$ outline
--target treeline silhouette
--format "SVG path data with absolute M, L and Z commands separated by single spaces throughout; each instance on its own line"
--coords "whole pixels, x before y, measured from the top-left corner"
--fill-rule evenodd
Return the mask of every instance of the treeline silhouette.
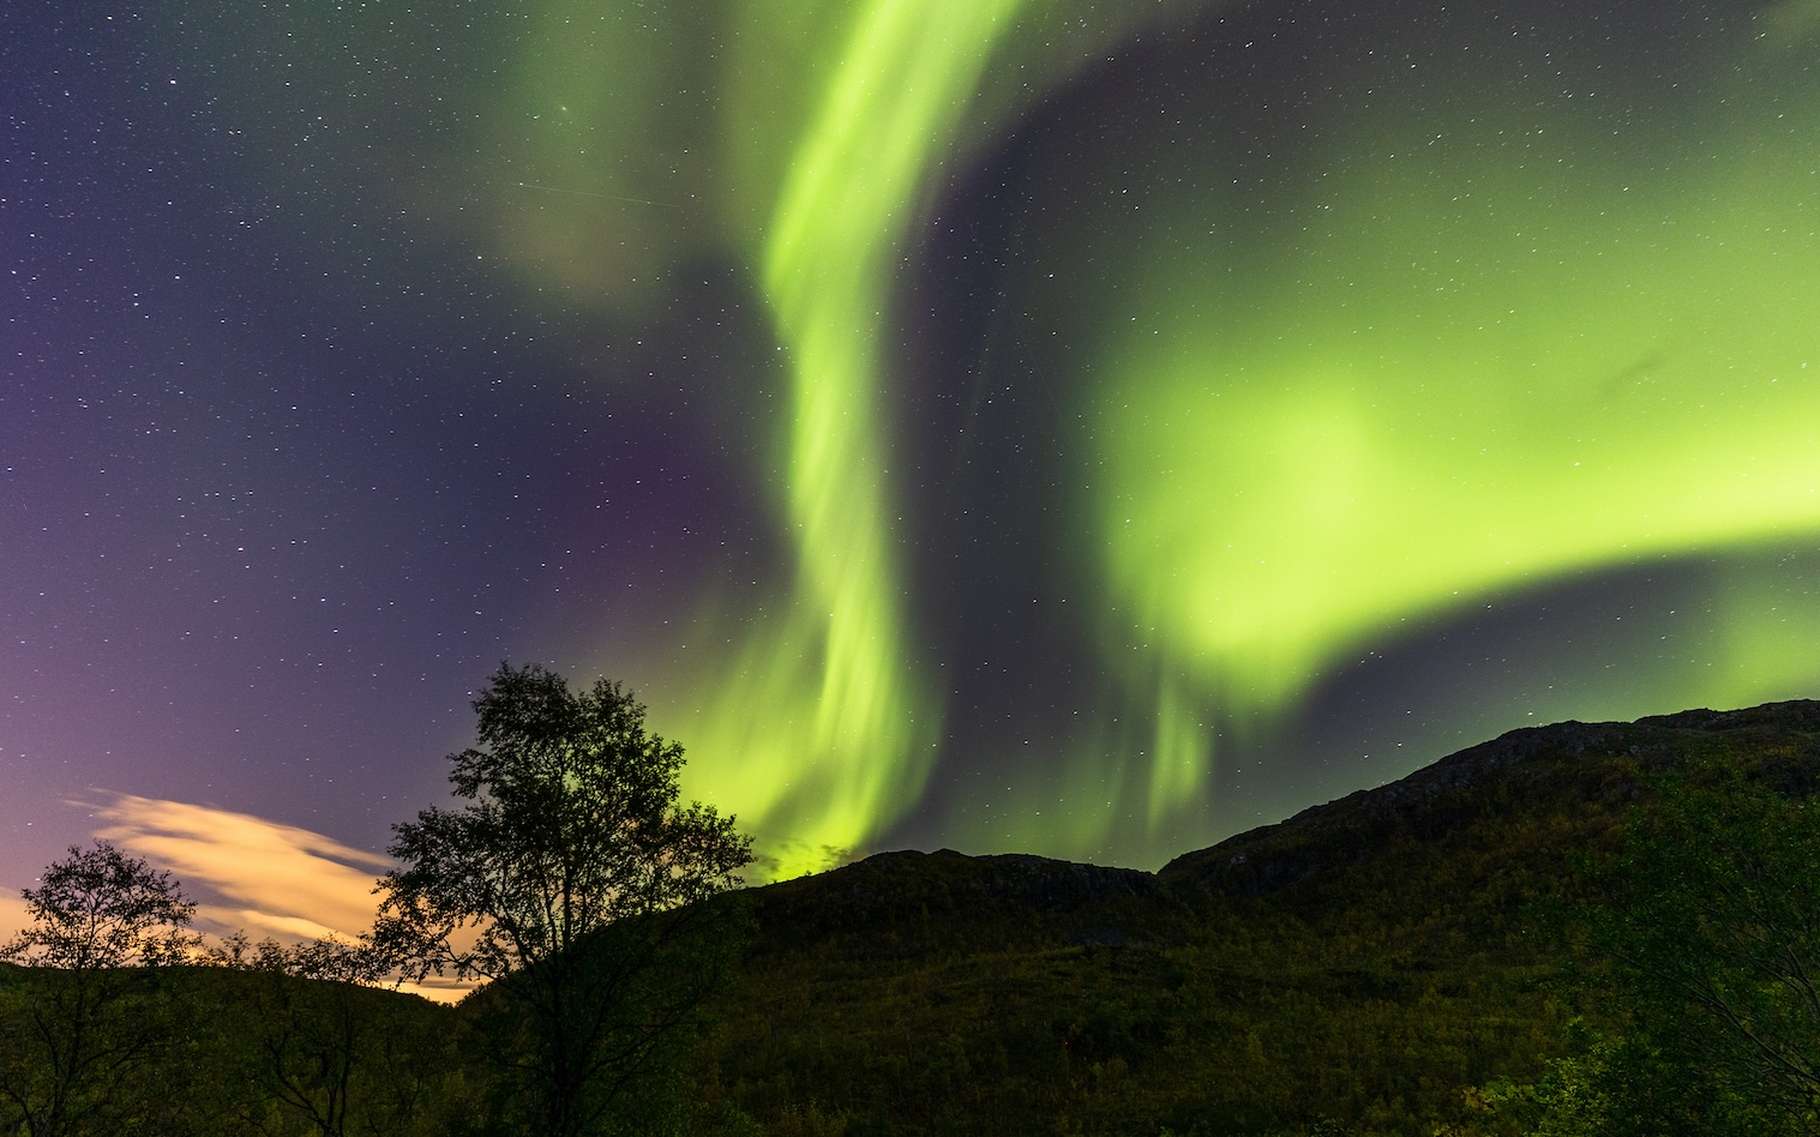
M 680 749 L 643 731 L 642 708 L 610 683 L 576 694 L 546 671 L 505 667 L 479 702 L 480 745 L 452 758 L 460 810 L 428 810 L 398 828 L 378 921 L 363 939 L 286 945 L 234 936 L 204 944 L 188 930 L 194 911 L 170 876 L 107 844 L 70 850 L 27 895 L 34 921 L 0 968 L 0 1134 L 82 1134 L 686 1134 L 773 1137 L 1046 1134 L 1483 1137 L 1690 1134 L 1784 1137 L 1820 1130 L 1820 808 L 1820 703 L 1518 731 L 1399 780 L 1181 858 L 1154 874 L 1016 856 L 894 853 L 762 889 L 731 891 L 750 848 L 725 818 L 675 800 Z M 437 974 L 489 981 L 457 1007 L 438 1006 L 386 988 Z
M 31 924 L 0 951 L 15 966 L 0 994 L 0 1132 L 52 1137 L 100 1134 L 384 1134 L 535 1133 L 571 1137 L 656 1121 L 659 1102 L 676 1097 L 663 1083 L 704 999 L 727 973 L 741 931 L 731 909 L 699 903 L 740 884 L 751 843 L 710 806 L 678 803 L 683 748 L 647 731 L 644 707 L 619 685 L 603 681 L 578 693 L 544 667 L 502 665 L 475 703 L 478 745 L 451 756 L 455 809 L 431 808 L 396 826 L 375 925 L 356 940 L 331 938 L 290 946 L 237 933 L 211 945 L 190 930 L 196 908 L 170 874 L 105 842 L 71 850 L 23 894 Z M 460 1013 L 383 990 L 434 975 L 489 984 Z

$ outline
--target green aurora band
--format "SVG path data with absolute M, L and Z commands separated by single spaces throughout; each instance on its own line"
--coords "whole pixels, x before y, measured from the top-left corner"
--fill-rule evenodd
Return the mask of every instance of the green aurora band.
M 1383 641 L 1555 581 L 1669 557 L 1734 551 L 1714 601 L 1708 667 L 1657 685 L 1638 667 L 1617 684 L 1590 676 L 1552 714 L 1626 718 L 1683 705 L 1732 705 L 1813 692 L 1815 595 L 1772 597 L 1813 575 L 1766 568 L 1766 551 L 1811 546 L 1820 520 L 1820 102 L 1814 77 L 1814 24 L 1788 8 L 1712 52 L 1707 73 L 1678 77 L 1704 98 L 1672 119 L 1633 118 L 1595 58 L 1560 62 L 1559 84 L 1586 83 L 1580 107 L 1542 119 L 1514 115 L 1498 69 L 1465 52 L 1441 80 L 1399 97 L 1391 69 L 1378 76 L 1378 106 L 1311 140 L 1265 139 L 1311 152 L 1294 174 L 1238 189 L 1239 153 L 1185 155 L 1162 131 L 1128 140 L 1089 199 L 1114 205 L 1039 237 L 1049 270 L 1096 277 L 1077 309 L 1046 313 L 1045 327 L 1083 328 L 1077 468 L 1091 471 L 1091 488 L 1074 506 L 1091 540 L 1068 554 L 1094 566 L 1113 603 L 1103 623 L 1104 651 L 1153 691 L 1154 729 L 1086 742 L 1060 798 L 1106 798 L 1108 760 L 1148 757 L 1148 773 L 1109 784 L 1141 793 L 1141 807 L 1079 811 L 1059 842 L 1055 814 L 979 831 L 981 840 L 1097 849 L 1119 825 L 1167 826 L 1172 815 L 1203 813 L 1214 775 L 1210 738 L 1220 721 L 1241 737 L 1264 730 L 1336 667 Z
M 760 278 L 787 361 L 788 405 L 780 463 L 786 485 L 782 513 L 797 554 L 795 587 L 731 652 L 729 663 L 694 681 L 701 713 L 689 723 L 692 786 L 733 804 L 760 832 L 775 873 L 786 876 L 825 867 L 914 807 L 937 752 L 941 704 L 915 666 L 919 653 L 907 637 L 898 503 L 888 470 L 892 435 L 882 417 L 889 301 L 919 203 L 936 175 L 1035 92 L 1008 95 L 986 79 L 989 64 L 1005 75 L 1060 75 L 1131 22 L 1129 15 L 1075 27 L 1018 71 L 1008 61 L 1031 52 L 1011 39 L 1023 0 L 930 4 L 907 0 L 873 0 L 799 19 L 800 39 L 782 57 L 807 59 L 830 26 L 846 29 L 841 41 L 825 45 L 827 78 L 813 95 L 786 98 L 807 111 L 782 165 L 749 151 L 741 168 L 782 177 L 759 247 Z M 774 6 L 749 7 L 750 31 L 741 41 L 779 51 L 783 38 Z M 734 139 L 768 136 L 748 121 L 737 121 Z M 1035 31 L 1054 25 L 1055 7 L 1043 4 Z M 743 99 L 738 107 L 771 106 L 775 99 Z M 775 73 L 753 66 L 769 85 L 781 81 Z M 765 195 L 746 191 L 734 198 L 747 203 Z
M 787 833 L 789 844 L 772 842 L 778 872 L 787 876 L 824 866 L 823 849 L 849 849 L 919 795 L 931 760 L 939 707 L 910 668 L 901 574 L 894 560 L 888 435 L 881 421 L 881 341 L 892 268 L 902 256 L 910 207 L 934 159 L 952 146 L 963 99 L 1014 11 L 1018 0 L 930 6 L 905 0 L 880 0 L 859 8 L 819 104 L 795 153 L 763 245 L 762 282 L 788 359 L 790 407 L 782 467 L 788 472 L 784 516 L 796 545 L 798 582 L 777 624 L 760 627 L 737 654 L 737 668 L 714 679 L 710 707 L 692 744 L 710 758 L 694 769 L 693 778 L 727 797 L 765 830 Z
M 1065 554 L 1099 568 L 1107 658 L 1124 660 L 1129 699 L 1150 691 L 1151 727 L 1058 740 L 1069 785 L 1017 788 L 1009 815 L 969 834 L 979 844 L 1086 853 L 1123 826 L 1165 833 L 1202 809 L 1214 783 L 1213 727 L 1258 732 L 1361 644 L 1560 578 L 1670 555 L 1790 541 L 1820 529 L 1820 292 L 1812 168 L 1820 106 L 1791 104 L 1781 86 L 1740 83 L 1706 107 L 1707 158 L 1665 173 L 1572 116 L 1524 124 L 1475 88 L 1462 70 L 1447 119 L 1412 101 L 1348 123 L 1317 181 L 1277 186 L 1289 220 L 1241 230 L 1241 201 L 1165 160 L 1140 184 L 1121 169 L 1120 212 L 1067 216 L 1047 244 L 1090 248 L 1075 271 L 1111 274 L 1069 318 L 1096 380 L 1075 382 L 1082 403 L 1075 461 L 1099 473 L 1077 509 L 1092 545 Z M 727 152 L 742 153 L 728 227 L 757 233 L 754 259 L 786 361 L 779 514 L 796 550 L 795 580 L 718 665 L 692 679 L 691 780 L 766 834 L 781 875 L 810 870 L 876 836 L 916 804 L 935 753 L 942 708 L 909 637 L 890 426 L 881 409 L 889 301 L 918 213 L 938 175 L 1065 77 L 1090 44 L 1033 48 L 1056 23 L 1053 5 L 876 2 L 821 6 L 786 30 L 748 8 L 747 38 L 784 57 L 822 60 L 809 87 L 779 98 L 780 77 L 755 61 L 729 77 L 763 75 L 766 97 L 734 98 L 736 108 L 796 107 L 795 128 L 763 130 L 734 110 Z M 1735 647 L 1704 682 L 1625 688 L 1569 705 L 1574 713 L 1632 714 L 1688 702 L 1749 700 L 1811 673 L 1803 641 L 1733 592 Z M 1714 52 L 1754 77 L 1809 40 L 1790 36 Z M 1526 136 L 1521 165 L 1469 144 L 1501 129 Z M 1045 82 L 1012 96 L 993 78 L 1021 60 Z M 1683 121 L 1640 124 L 1662 145 Z M 1127 31 L 1099 12 L 1101 43 Z M 1041 804 L 1074 800 L 1066 819 Z
M 1814 692 L 1820 603 L 1811 593 L 1820 519 L 1820 2 L 1768 5 L 1660 92 L 1626 88 L 1623 43 L 1540 56 L 1478 13 L 1447 12 L 1470 50 L 1420 63 L 1358 59 L 1278 137 L 1218 139 L 1231 108 L 1195 91 L 1168 114 L 1066 127 L 1095 149 L 1058 151 L 1022 200 L 1012 348 L 1060 364 L 1024 381 L 1061 384 L 1076 428 L 1059 442 L 1068 498 L 1045 559 L 1071 577 L 1031 585 L 1067 594 L 1110 679 L 1101 704 L 1054 714 L 1044 748 L 990 814 L 949 809 L 938 828 L 964 847 L 1149 859 L 1208 837 L 1219 745 L 1266 736 L 1321 684 L 1376 647 L 1560 583 L 1667 561 L 1710 563 L 1708 593 L 1666 622 L 1703 661 L 1614 671 L 1599 661 L 1548 699 L 1456 711 L 1475 731 L 1519 715 L 1613 717 Z M 463 145 L 422 159 L 411 182 L 380 145 L 342 159 L 352 177 L 409 183 L 413 206 L 494 249 L 527 288 L 634 328 L 671 295 L 692 258 L 735 259 L 764 302 L 777 352 L 727 384 L 774 383 L 771 427 L 754 468 L 791 555 L 778 581 L 711 588 L 681 625 L 714 659 L 684 663 L 658 645 L 613 644 L 603 664 L 646 689 L 660 726 L 689 745 L 689 790 L 738 812 L 787 876 L 873 844 L 920 805 L 943 747 L 942 661 L 912 629 L 915 494 L 892 475 L 902 437 L 890 417 L 894 301 L 947 183 L 1095 65 L 1218 6 L 1013 0 L 753 0 L 640 8 L 591 0 L 545 0 L 512 24 L 517 66 L 472 107 Z M 374 10 L 347 27 L 306 13 L 271 34 L 361 39 L 423 53 L 408 24 Z M 481 200 L 436 212 L 478 153 Z M 1190 147 L 1169 132 L 1183 120 L 1212 123 L 1214 143 Z M 1295 157 L 1248 167 L 1254 148 Z

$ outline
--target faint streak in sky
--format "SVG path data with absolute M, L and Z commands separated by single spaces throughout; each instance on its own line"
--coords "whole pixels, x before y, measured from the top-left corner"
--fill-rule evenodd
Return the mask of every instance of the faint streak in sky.
M 680 204 L 572 188 L 555 186 L 535 182 L 517 181 L 517 187 L 567 195 L 651 206 L 660 208 L 675 209 L 681 208 Z

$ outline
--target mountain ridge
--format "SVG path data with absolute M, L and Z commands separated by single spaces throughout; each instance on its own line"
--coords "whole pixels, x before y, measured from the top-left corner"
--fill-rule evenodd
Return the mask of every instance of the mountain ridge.
M 1588 1000 L 1573 978 L 1586 961 L 1536 914 L 1594 898 L 1581 871 L 1596 855 L 1617 848 L 1632 807 L 1648 798 L 1663 774 L 1684 772 L 1710 786 L 1761 784 L 1795 796 L 1820 793 L 1820 701 L 1799 700 L 1726 711 L 1697 709 L 1610 723 L 1565 722 L 1510 731 L 1392 779 L 1179 856 L 1152 872 L 1015 853 L 969 856 L 950 849 L 886 851 L 827 872 L 728 893 L 709 901 L 729 966 L 697 1029 L 678 1039 L 673 1078 L 686 1090 L 689 1133 L 733 1137 L 1000 1137 L 1027 1134 L 1122 1137 L 1431 1137 L 1438 1132 L 1505 1137 L 1516 1130 L 1490 1125 L 1477 1090 L 1502 1077 L 1533 1082 L 1591 1030 L 1623 1030 L 1623 1008 Z M 228 1071 L 254 1041 L 271 999 L 246 976 L 186 970 L 180 981 L 216 1016 Z M 463 1048 L 481 1045 L 491 1020 L 486 988 L 455 1009 L 377 990 L 356 1001 L 386 1021 Z M 301 980 L 273 990 L 334 1003 L 335 987 Z M 36 976 L 0 965 L 0 1005 Z
M 1093 895 L 1151 896 L 1182 886 L 1257 896 L 1307 879 L 1314 868 L 1268 859 L 1289 840 L 1361 823 L 1429 820 L 1441 831 L 1462 820 L 1436 808 L 1452 796 L 1482 788 L 1487 778 L 1515 778 L 1532 771 L 1559 773 L 1560 759 L 1593 757 L 1637 763 L 1638 772 L 1689 753 L 1689 736 L 1754 732 L 1778 736 L 1771 742 L 1785 745 L 1791 737 L 1808 739 L 1814 764 L 1820 769 L 1820 699 L 1771 702 L 1732 710 L 1698 708 L 1622 721 L 1565 721 L 1518 728 L 1441 757 L 1398 778 L 1304 808 L 1286 818 L 1229 836 L 1210 846 L 1181 853 L 1153 871 L 1022 853 L 966 854 L 949 848 L 884 850 L 824 872 L 755 887 L 752 892 L 830 887 L 865 911 L 883 898 L 877 891 L 920 865 L 947 877 L 964 893 L 997 900 L 1022 899 L 1063 906 L 1077 904 Z M 1621 805 L 1636 794 L 1636 784 L 1624 779 L 1598 801 L 1603 806 Z M 1795 779 L 1783 788 L 1810 791 L 1820 783 L 1818 772 L 1810 779 Z M 1001 879 L 988 879 L 988 870 L 1002 870 Z
M 1456 806 L 1476 793 L 1518 797 L 1517 805 L 1533 806 L 1577 789 L 1590 804 L 1608 812 L 1636 800 L 1641 777 L 1698 756 L 1720 735 L 1728 745 L 1744 737 L 1765 758 L 1781 758 L 1755 773 L 1773 778 L 1783 790 L 1810 793 L 1820 779 L 1820 700 L 1790 700 L 1725 711 L 1702 708 L 1645 717 L 1629 722 L 1565 722 L 1519 728 L 1442 757 L 1395 780 L 1301 810 L 1283 821 L 1234 835 L 1212 846 L 1179 855 L 1158 870 L 1159 878 L 1255 895 L 1299 883 L 1325 867 L 1291 854 L 1318 836 L 1328 844 L 1352 844 L 1338 839 L 1343 832 L 1356 839 L 1398 830 L 1433 839 L 1469 820 Z
M 1801 795 L 1820 789 L 1820 701 L 1799 700 L 1726 711 L 1698 709 L 1611 723 L 1566 722 L 1512 730 L 1396 778 L 1177 857 L 1153 873 L 1025 856 L 899 851 L 743 893 L 755 919 L 752 945 L 692 1066 L 708 1100 L 787 1132 L 791 1111 L 813 1102 L 850 1137 L 925 1134 L 1415 1134 L 1483 1132 L 1471 1092 L 1496 1077 L 1532 1078 L 1570 1045 L 1576 1018 L 1597 1027 L 1613 1010 L 1575 1005 L 1567 978 L 1577 966 L 1567 942 L 1536 923 L 1536 911 L 1576 901 L 1586 859 L 1618 848 L 1627 815 L 1667 772 L 1738 777 Z

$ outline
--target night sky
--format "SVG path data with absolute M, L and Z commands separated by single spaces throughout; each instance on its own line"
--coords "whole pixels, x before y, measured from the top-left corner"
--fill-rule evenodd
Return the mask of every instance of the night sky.
M 289 934 L 355 926 L 390 824 L 444 798 L 447 753 L 470 740 L 469 700 L 502 658 L 624 680 L 690 753 L 686 791 L 739 813 L 775 875 L 891 847 L 1031 852 L 1142 867 L 1413 768 L 1519 725 L 1820 695 L 1820 0 L 1182 3 L 895 0 L 117 5 L 25 2 L 0 11 L 0 885 L 20 887 L 65 845 L 99 832 L 172 866 L 219 903 L 205 915 Z

